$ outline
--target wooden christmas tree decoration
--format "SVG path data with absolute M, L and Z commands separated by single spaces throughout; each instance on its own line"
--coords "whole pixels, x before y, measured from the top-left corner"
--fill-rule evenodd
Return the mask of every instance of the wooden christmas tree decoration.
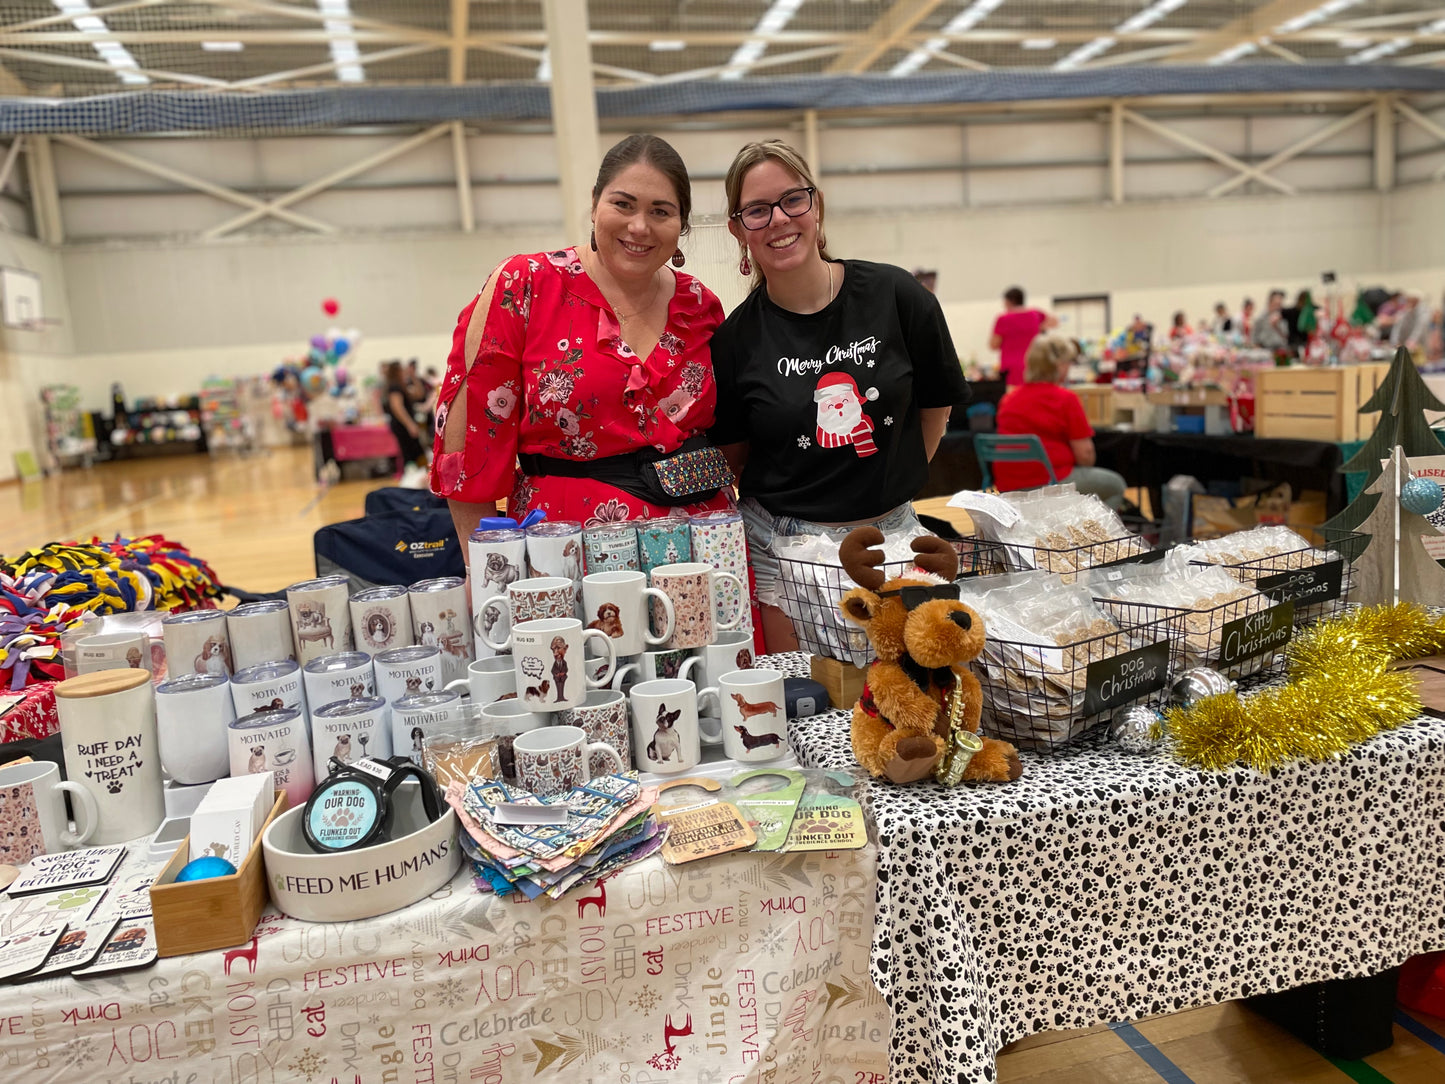
M 1381 462 L 1391 457 L 1394 447 L 1402 447 L 1407 458 L 1445 454 L 1445 447 L 1435 435 L 1424 416 L 1424 410 L 1445 411 L 1445 407 L 1425 385 L 1408 351 L 1400 347 L 1392 361 L 1388 372 L 1369 400 L 1359 408 L 1359 413 L 1382 412 L 1371 438 L 1339 470 L 1347 472 L 1368 471 L 1367 488 L 1337 516 L 1321 525 L 1327 536 L 1332 532 L 1344 533 L 1360 530 L 1381 497 L 1373 484 L 1382 474 Z M 1400 479 L 1401 485 L 1408 476 L 1407 471 Z
M 1373 505 L 1359 528 L 1372 536 L 1372 542 L 1353 566 L 1354 585 L 1350 599 L 1363 605 L 1393 605 L 1401 601 L 1435 606 L 1445 599 L 1445 569 L 1426 551 L 1421 535 L 1435 534 L 1435 529 L 1424 517 L 1405 510 L 1399 499 L 1400 488 L 1410 476 L 1404 449 L 1397 444 L 1381 474 L 1362 496 L 1373 495 Z

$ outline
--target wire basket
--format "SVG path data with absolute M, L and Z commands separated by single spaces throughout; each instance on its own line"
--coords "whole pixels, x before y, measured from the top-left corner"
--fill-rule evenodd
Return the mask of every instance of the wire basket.
M 1257 591 L 1207 608 L 1191 609 L 1135 603 L 1142 612 L 1152 612 L 1171 621 L 1173 633 L 1181 642 L 1183 668 L 1207 667 L 1247 686 L 1260 683 L 1283 673 L 1287 662 L 1284 653 L 1293 634 L 1295 606 L 1292 601 L 1275 602 Z
M 959 558 L 958 579 L 972 578 L 978 576 L 998 574 L 1007 571 L 1002 544 L 975 537 L 949 539 Z
M 1321 538 L 1320 544 L 1239 562 L 1192 562 L 1196 564 L 1217 563 L 1242 582 L 1251 585 L 1274 602 L 1293 601 L 1295 624 L 1301 627 L 1342 613 L 1347 607 L 1354 580 L 1353 563 L 1362 553 L 1369 540 L 1369 535 L 1321 527 L 1309 532 Z
M 1165 608 L 1110 600 L 1097 600 L 1116 628 L 1060 647 L 988 637 L 983 654 L 970 664 L 982 687 L 982 731 L 1010 742 L 1021 748 L 1048 753 L 1058 752 L 1126 706 L 1141 704 L 1161 705 L 1167 698 L 1175 676 L 1183 667 L 1183 645 L 1177 612 L 1160 612 Z
M 1003 561 L 1007 571 L 1026 571 L 1036 569 L 1060 574 L 1066 584 L 1074 582 L 1073 573 L 1091 568 L 1134 561 L 1144 562 L 1162 555 L 1162 551 L 1153 550 L 1145 538 L 1135 535 L 1127 535 L 1122 537 L 1069 546 L 1056 547 L 1029 545 L 1007 542 L 1000 545 Z

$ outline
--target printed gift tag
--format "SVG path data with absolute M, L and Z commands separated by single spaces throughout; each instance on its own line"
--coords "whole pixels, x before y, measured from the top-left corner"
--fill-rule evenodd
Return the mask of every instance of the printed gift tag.
M 63 934 L 41 968 L 30 977 L 36 978 L 69 971 L 86 966 L 93 961 L 117 925 L 117 919 L 109 918 L 97 923 L 70 928 Z
M 158 958 L 154 935 L 153 920 L 149 917 L 119 922 L 101 950 L 95 963 L 85 968 L 72 971 L 74 977 L 83 978 L 106 973 L 148 966 Z
M 811 785 L 800 802 L 786 842 L 780 850 L 786 852 L 799 851 L 860 849 L 868 844 L 867 827 L 860 804 L 852 797 L 832 793 L 825 783 L 815 788 Z M 826 778 L 844 786 L 852 784 L 849 778 L 838 773 L 827 773 Z
M 45 927 L 0 940 L 0 981 L 27 975 L 40 967 L 60 939 L 66 929 L 66 923 Z
M 36 856 L 21 871 L 19 878 L 11 885 L 9 892 L 12 897 L 43 891 L 49 891 L 100 884 L 109 879 L 127 852 L 123 844 Z
M 712 798 L 706 798 L 700 801 L 668 807 L 657 806 L 657 816 L 668 828 L 668 834 L 662 848 L 664 862 L 675 865 L 751 847 L 757 842 L 757 836 L 735 805 Z M 663 790 L 686 786 L 697 786 L 707 791 L 718 791 L 721 785 L 717 781 L 703 777 L 693 777 L 669 783 Z
M 805 776 L 797 772 L 763 768 L 732 777 L 731 784 L 734 789 L 749 780 L 772 776 L 782 784 L 769 790 L 735 794 L 734 799 L 737 807 L 757 834 L 758 840 L 755 851 L 776 851 L 782 848 L 787 839 L 806 784 Z

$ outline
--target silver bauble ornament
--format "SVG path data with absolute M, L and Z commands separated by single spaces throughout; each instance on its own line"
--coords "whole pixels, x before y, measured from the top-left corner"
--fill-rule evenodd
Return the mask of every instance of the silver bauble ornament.
M 1210 696 L 1227 694 L 1235 689 L 1235 683 L 1221 672 L 1207 667 L 1200 666 L 1188 669 L 1179 675 L 1171 689 L 1171 701 L 1174 705 L 1185 708 L 1192 706 L 1195 702 Z
M 1109 729 L 1109 738 L 1127 753 L 1154 753 L 1162 739 L 1164 722 L 1163 717 L 1151 708 L 1141 705 L 1136 705 L 1122 709 L 1113 716 Z

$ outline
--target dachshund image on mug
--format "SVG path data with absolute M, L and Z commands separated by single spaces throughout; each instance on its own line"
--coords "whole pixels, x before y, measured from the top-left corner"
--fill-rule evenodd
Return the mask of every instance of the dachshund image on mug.
M 743 725 L 735 725 L 734 730 L 738 733 L 745 749 L 750 751 L 763 746 L 771 745 L 781 747 L 781 740 L 779 735 L 772 733 L 760 735 L 752 735 Z
M 611 638 L 621 638 L 624 634 L 624 629 L 620 617 L 620 607 L 612 603 L 604 603 L 597 608 L 597 619 L 588 624 L 588 629 L 596 629 L 601 631 Z
M 681 708 L 668 712 L 665 704 L 659 704 L 656 722 L 656 734 L 647 747 L 647 758 L 655 762 L 664 763 L 670 760 L 681 760 L 682 745 L 680 737 L 674 728 L 681 714 Z
M 247 774 L 256 774 L 266 771 L 266 759 L 264 746 L 260 746 L 251 748 L 251 753 L 247 768 Z
M 779 711 L 779 706 L 774 702 L 770 701 L 755 703 L 748 702 L 740 693 L 731 693 L 731 697 L 737 706 L 742 719 L 746 721 L 758 715 L 775 714 Z

